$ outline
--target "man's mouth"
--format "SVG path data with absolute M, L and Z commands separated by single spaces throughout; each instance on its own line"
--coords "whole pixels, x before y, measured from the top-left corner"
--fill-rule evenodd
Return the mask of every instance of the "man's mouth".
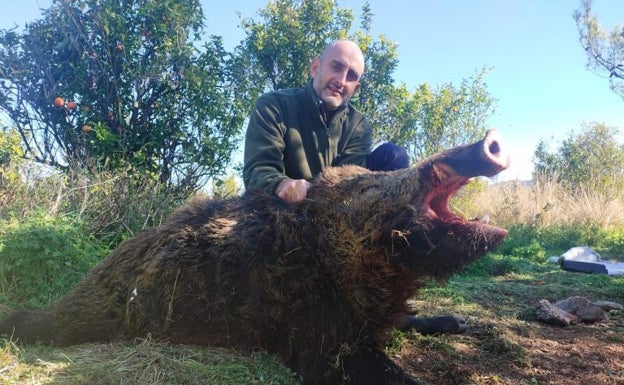
M 327 87 L 327 88 L 331 93 L 340 95 L 342 94 L 341 87 L 336 87 L 335 85 L 329 84 Z

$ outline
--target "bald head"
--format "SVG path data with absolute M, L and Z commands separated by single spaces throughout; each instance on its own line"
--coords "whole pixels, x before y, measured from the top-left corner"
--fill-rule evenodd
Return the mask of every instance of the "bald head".
M 363 54 L 359 46 L 354 41 L 346 39 L 340 39 L 342 40 L 337 40 L 329 44 L 324 50 L 320 57 L 321 60 L 341 54 L 349 58 L 354 67 L 360 70 L 358 80 L 364 72 L 365 62 Z
M 324 103 L 325 108 L 330 112 L 347 103 L 360 86 L 360 80 L 364 72 L 364 57 L 362 51 L 356 43 L 350 40 L 343 39 L 335 41 L 328 45 L 323 52 L 320 57 L 313 59 L 311 66 L 311 75 L 313 79 L 313 86 L 317 95 Z

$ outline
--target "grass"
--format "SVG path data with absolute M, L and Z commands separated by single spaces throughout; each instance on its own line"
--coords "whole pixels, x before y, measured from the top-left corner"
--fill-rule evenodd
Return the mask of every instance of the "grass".
M 129 384 L 166 384 L 193 385 L 216 384 L 229 385 L 252 384 L 281 385 L 299 384 L 298 377 L 278 362 L 276 358 L 259 351 L 245 356 L 231 350 L 175 345 L 155 342 L 147 339 L 133 342 L 122 342 L 110 344 L 86 344 L 60 349 L 38 346 L 23 347 L 5 340 L 0 348 L 0 380 L 2 384 L 20 385 L 45 383 L 59 385 L 81 384 L 98 385 Z
M 92 237 L 85 235 L 84 226 L 68 217 L 52 217 L 46 216 L 29 218 L 20 222 L 5 223 L 0 229 L 0 303 L 10 306 L 31 307 L 40 307 L 59 297 L 75 285 L 82 276 L 100 260 L 107 255 L 108 250 Z
M 519 182 L 506 182 L 493 185 L 481 194 L 474 194 L 471 202 L 472 206 L 488 209 L 496 223 L 506 227 L 519 224 L 528 225 L 569 227 L 592 226 L 604 228 L 624 227 L 624 201 L 620 189 L 611 187 L 605 187 L 600 190 L 586 188 L 579 186 L 575 191 L 571 191 L 554 180 L 546 178 L 540 178 L 532 182 L 530 186 Z

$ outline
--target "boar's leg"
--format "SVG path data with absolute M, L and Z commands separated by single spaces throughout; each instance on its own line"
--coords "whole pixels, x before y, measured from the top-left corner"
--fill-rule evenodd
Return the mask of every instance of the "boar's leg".
M 345 384 L 352 385 L 419 385 L 416 381 L 412 379 L 397 365 L 388 358 L 387 355 L 378 349 L 373 349 L 369 350 L 362 350 L 354 353 L 344 358 L 344 366 Z
M 405 331 L 413 330 L 423 335 L 442 334 L 459 334 L 467 332 L 467 325 L 465 319 L 459 316 L 441 315 L 443 316 L 425 317 L 407 316 L 402 324 L 397 326 L 398 330 Z

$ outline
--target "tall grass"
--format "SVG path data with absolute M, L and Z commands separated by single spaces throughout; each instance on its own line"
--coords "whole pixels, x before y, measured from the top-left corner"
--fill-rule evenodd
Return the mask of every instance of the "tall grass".
M 164 185 L 150 177 L 130 168 L 113 171 L 103 171 L 89 172 L 83 168 L 75 167 L 62 174 L 48 171 L 42 173 L 40 168 L 26 169 L 22 167 L 20 172 L 24 177 L 3 188 L 0 184 L 0 218 L 6 221 L 22 221 L 35 217 L 70 217 L 89 234 L 113 247 L 122 240 L 147 227 L 158 225 L 175 207 L 189 197 L 167 190 Z
M 537 263 L 545 262 L 548 257 L 558 255 L 575 246 L 587 245 L 599 253 L 606 259 L 624 260 L 624 194 L 616 187 L 589 188 L 584 186 L 576 186 L 571 189 L 553 179 L 540 178 L 531 182 L 521 182 L 517 181 L 489 184 L 481 180 L 473 181 L 458 193 L 452 204 L 453 208 L 467 217 L 489 217 L 492 224 L 509 229 L 509 235 L 499 251 L 508 256 L 523 258 L 526 262 Z
M 462 211 L 466 210 L 472 215 L 479 216 L 486 212 L 497 225 L 507 227 L 528 224 L 547 227 L 554 226 L 593 226 L 601 228 L 614 228 L 624 226 L 624 193 L 616 187 L 590 188 L 582 186 L 577 186 L 571 189 L 551 178 L 542 177 L 530 182 L 511 181 L 492 184 L 482 189 L 469 188 L 468 196 L 459 194 L 458 205 Z

